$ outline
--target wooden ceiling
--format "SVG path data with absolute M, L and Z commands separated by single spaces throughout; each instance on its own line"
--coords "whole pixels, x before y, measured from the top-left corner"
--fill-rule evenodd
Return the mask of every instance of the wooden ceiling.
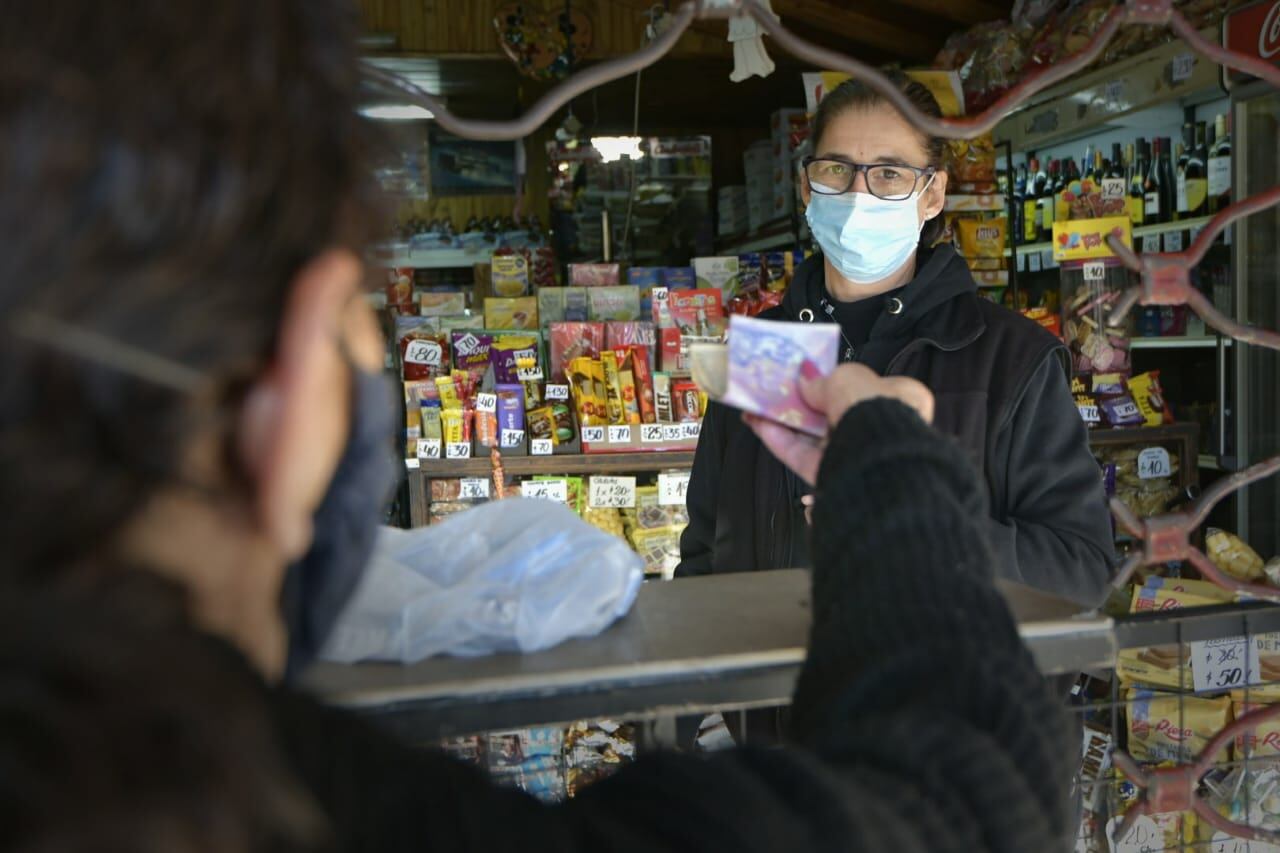
M 382 63 L 397 65 L 423 87 L 445 96 L 453 110 L 473 117 L 509 116 L 541 95 L 550 86 L 521 77 L 501 51 L 492 18 L 506 0 L 360 0 L 366 30 L 381 42 L 376 51 Z M 727 79 L 733 63 L 725 20 L 695 22 L 669 56 L 645 71 L 640 78 L 640 119 L 645 126 L 686 127 L 713 124 L 720 127 L 759 126 L 763 115 L 779 106 L 804 104 L 797 72 L 810 69 L 765 39 L 766 49 L 779 68 L 771 77 L 734 84 Z M 770 0 L 785 26 L 804 39 L 875 64 L 898 63 L 907 67 L 928 65 L 949 34 L 981 22 L 1008 17 L 1013 0 Z M 573 7 L 587 12 L 594 27 L 593 60 L 635 50 L 642 42 L 646 14 L 656 0 L 571 0 Z M 628 77 L 575 100 L 575 115 L 603 132 L 618 132 L 631 126 L 636 78 Z M 562 10 L 565 0 L 523 0 L 526 9 Z

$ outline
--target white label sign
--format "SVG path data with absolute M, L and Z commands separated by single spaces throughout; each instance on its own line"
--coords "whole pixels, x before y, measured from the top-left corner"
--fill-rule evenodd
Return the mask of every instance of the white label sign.
M 1257 681 L 1256 672 L 1256 655 L 1250 655 L 1249 644 L 1244 637 L 1238 636 L 1190 643 L 1193 684 L 1196 691 L 1227 690 Z
M 1140 415 L 1141 413 L 1136 404 L 1131 401 L 1125 401 L 1114 406 L 1114 417 L 1116 420 L 1125 419 Z
M 1106 274 L 1106 266 L 1104 262 L 1100 261 L 1088 261 L 1084 263 L 1082 269 L 1085 282 L 1100 282 L 1105 280 Z
M 1183 53 L 1174 57 L 1171 63 L 1171 78 L 1172 82 L 1177 83 L 1185 81 L 1191 78 L 1195 66 L 1196 58 L 1194 54 L 1190 53 Z
M 1125 837 L 1111 842 L 1111 853 L 1151 853 L 1165 848 L 1164 830 L 1149 816 L 1140 814 L 1134 821 Z M 1120 816 L 1109 819 L 1105 832 L 1108 839 L 1113 839 L 1116 831 L 1123 820 Z
M 530 454 L 536 456 L 548 456 L 553 454 L 553 443 L 551 439 L 533 439 L 530 443 Z
M 492 413 L 496 412 L 497 398 L 495 394 L 489 393 L 478 393 L 475 397 L 475 408 L 477 412 Z
M 696 439 L 700 436 L 701 422 L 681 423 L 681 438 L 685 440 Z
M 664 441 L 680 441 L 682 434 L 682 428 L 680 424 L 662 424 L 662 435 Z
M 589 480 L 588 503 L 591 508 L 630 508 L 636 505 L 636 478 L 632 476 L 591 476 Z
M 601 426 L 584 426 L 581 431 L 581 435 L 583 443 L 600 443 L 605 441 L 605 428 Z
M 641 443 L 660 443 L 663 439 L 663 428 L 661 424 L 643 424 L 640 428 Z
M 440 366 L 442 358 L 442 348 L 438 342 L 427 340 L 411 340 L 406 347 L 403 359 L 404 363 L 431 366 Z
M 1038 251 L 1032 252 L 1028 255 L 1028 271 L 1033 272 L 1039 272 L 1042 268 L 1042 253 Z
M 440 439 L 419 439 L 417 442 L 417 452 L 416 454 L 419 459 L 439 459 L 441 456 L 441 450 L 442 444 Z
M 569 400 L 569 386 L 561 384 L 547 384 L 545 388 L 545 399 L 549 401 L 552 400 Z
M 416 458 L 409 458 L 405 460 L 406 468 L 412 470 L 416 470 L 420 468 L 420 460 Z
M 612 425 L 608 427 L 608 442 L 612 444 L 621 443 L 630 443 L 632 438 L 631 433 L 631 429 L 629 425 Z
M 1164 447 L 1149 447 L 1142 450 L 1139 454 L 1137 462 L 1138 472 L 1140 479 L 1147 479 L 1166 478 L 1173 475 L 1170 453 Z
M 1102 181 L 1102 198 L 1105 200 L 1111 200 L 1122 199 L 1126 197 L 1126 181 L 1122 178 L 1104 178 Z
M 519 447 L 523 445 L 525 437 L 525 430 L 514 430 L 508 429 L 501 431 L 500 438 L 500 446 L 505 449 Z
M 490 496 L 490 481 L 485 478 L 463 478 L 460 482 L 460 489 L 459 496 L 460 500 L 487 500 Z
M 685 506 L 686 498 L 690 477 L 689 472 L 679 472 L 677 473 L 660 473 L 658 477 L 658 501 L 660 505 L 666 505 Z
M 540 366 L 535 365 L 530 367 L 518 367 L 516 372 L 518 381 L 523 382 L 532 382 L 541 381 L 544 377 L 542 370 Z
M 467 459 L 471 457 L 471 445 L 467 442 L 451 442 L 446 445 L 446 459 Z
M 1174 231 L 1163 234 L 1163 250 L 1166 252 L 1180 252 L 1183 248 L 1183 231 Z
M 1078 404 L 1077 409 L 1083 421 L 1087 424 L 1096 424 L 1101 423 L 1100 411 L 1098 405 L 1086 404 Z
M 567 504 L 568 499 L 567 490 L 567 482 L 561 478 L 560 480 L 548 480 L 526 481 L 521 484 L 521 493 L 523 497 L 545 499 Z

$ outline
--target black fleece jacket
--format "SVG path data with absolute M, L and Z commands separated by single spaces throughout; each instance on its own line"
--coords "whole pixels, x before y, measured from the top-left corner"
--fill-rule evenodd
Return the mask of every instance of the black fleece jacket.
M 844 851 L 1048 853 L 1068 849 L 1069 738 L 1063 710 L 1050 697 L 991 578 L 998 556 L 989 548 L 985 490 L 964 456 L 899 403 L 880 399 L 855 407 L 835 430 L 819 476 L 814 532 L 813 619 L 808 656 L 793 700 L 793 745 L 783 749 L 731 751 L 710 756 L 644 755 L 635 764 L 562 806 L 544 806 L 520 792 L 495 787 L 483 774 L 434 752 L 405 749 L 360 719 L 284 691 L 275 694 L 274 711 L 288 755 L 334 824 L 341 849 L 365 851 L 615 851 L 622 853 L 673 851 Z
M 898 292 L 873 299 L 879 311 L 867 332 L 865 316 L 845 331 L 845 354 L 885 375 L 912 376 L 931 388 L 937 401 L 936 428 L 957 441 L 984 474 L 991 508 L 987 531 L 1003 577 L 1093 606 L 1104 600 L 1115 562 L 1111 524 L 1099 468 L 1088 448 L 1087 431 L 1071 400 L 1062 343 L 1032 321 L 981 298 L 964 261 L 949 245 L 918 253 L 916 278 Z M 687 496 L 690 523 L 682 537 L 678 576 L 811 566 L 807 524 L 799 498 L 807 491 L 757 440 L 735 411 L 713 404 L 703 425 Z M 787 321 L 831 322 L 854 313 L 832 301 L 826 291 L 822 255 L 814 255 L 799 268 L 783 304 L 762 316 Z

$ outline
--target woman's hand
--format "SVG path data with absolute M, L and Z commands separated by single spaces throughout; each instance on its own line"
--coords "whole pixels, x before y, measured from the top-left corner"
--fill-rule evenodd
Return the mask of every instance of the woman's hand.
M 877 398 L 895 399 L 914 409 L 926 423 L 932 423 L 935 399 L 929 389 L 917 380 L 905 377 L 881 377 L 864 365 L 845 364 L 839 366 L 829 377 L 801 378 L 800 391 L 805 403 L 826 418 L 829 426 L 835 426 L 850 408 L 862 402 Z M 744 415 L 746 422 L 773 454 L 806 482 L 813 486 L 816 482 L 819 465 L 826 442 L 753 415 Z

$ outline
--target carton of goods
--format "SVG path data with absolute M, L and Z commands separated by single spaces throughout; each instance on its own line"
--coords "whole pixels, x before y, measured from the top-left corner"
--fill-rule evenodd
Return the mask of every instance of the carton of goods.
M 424 292 L 419 295 L 419 315 L 424 316 L 452 316 L 464 314 L 466 310 L 466 303 L 465 294 L 458 292 Z
M 487 297 L 484 304 L 485 328 L 495 330 L 508 330 L 512 329 L 535 330 L 538 326 L 537 297 L 502 298 L 498 297 Z
M 737 256 L 693 258 L 693 263 L 698 289 L 712 289 L 720 291 L 722 298 L 722 303 L 726 303 L 736 295 L 739 287 L 740 262 Z

